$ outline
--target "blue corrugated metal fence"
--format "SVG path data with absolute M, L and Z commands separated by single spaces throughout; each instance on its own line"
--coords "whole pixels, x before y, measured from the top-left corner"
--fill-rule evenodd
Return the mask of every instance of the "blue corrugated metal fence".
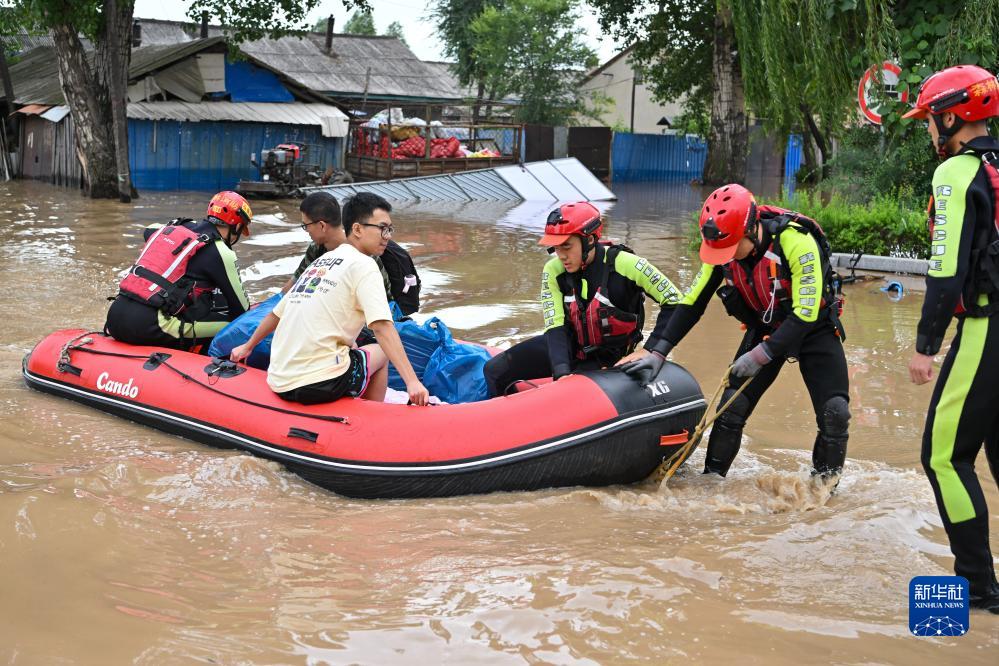
M 797 173 L 801 167 L 802 161 L 802 148 L 803 144 L 801 135 L 789 135 L 785 155 L 785 163 L 783 185 L 785 196 L 789 198 L 794 194 Z
M 703 168 L 706 155 L 706 143 L 696 136 L 618 133 L 614 132 L 612 147 L 612 180 L 618 181 L 674 180 L 685 181 L 700 178 Z
M 691 181 L 702 179 L 707 147 L 703 140 L 695 136 L 614 133 L 612 147 L 612 179 L 619 182 L 657 180 Z M 785 189 L 793 193 L 795 176 L 800 168 L 802 160 L 802 136 L 791 135 L 786 146 L 784 172 Z
M 325 165 L 340 166 L 341 138 L 325 138 L 318 127 L 279 124 L 216 122 L 183 123 L 174 121 L 129 120 L 129 148 L 132 180 L 138 190 L 192 190 L 215 191 L 234 188 L 240 179 L 254 180 L 259 177 L 258 169 L 250 163 L 250 153 L 256 153 L 259 161 L 260 151 L 286 141 L 298 141 L 321 146 Z

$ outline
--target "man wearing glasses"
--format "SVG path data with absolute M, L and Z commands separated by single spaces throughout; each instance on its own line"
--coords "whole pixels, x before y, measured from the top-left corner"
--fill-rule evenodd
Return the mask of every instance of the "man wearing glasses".
M 346 240 L 342 225 L 340 205 L 336 198 L 328 192 L 314 192 L 305 197 L 300 205 L 301 222 L 300 227 L 308 233 L 311 241 L 296 271 L 282 287 L 282 293 L 287 293 L 309 266 L 324 254 L 335 249 Z M 386 294 L 389 300 L 393 300 L 389 276 L 379 256 L 374 258 L 382 275 Z
M 382 279 L 374 258 L 384 252 L 393 231 L 389 203 L 375 194 L 361 192 L 347 199 L 343 206 L 342 225 L 346 241 L 313 262 L 274 309 L 260 324 L 247 343 L 233 349 L 229 357 L 236 362 L 245 359 L 260 340 L 274 332 L 267 384 L 284 399 L 305 404 L 326 403 L 348 395 L 382 402 L 387 386 L 387 363 L 391 361 L 404 381 L 411 403 L 426 406 L 429 395 L 412 368 L 393 323 Z M 379 342 L 353 349 L 354 342 L 365 323 L 373 330 Z

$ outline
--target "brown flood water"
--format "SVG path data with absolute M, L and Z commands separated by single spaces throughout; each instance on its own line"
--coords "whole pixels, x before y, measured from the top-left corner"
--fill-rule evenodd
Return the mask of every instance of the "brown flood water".
M 909 578 L 950 573 L 951 560 L 927 482 L 919 468 L 919 438 L 931 388 L 911 386 L 906 377 L 921 293 L 892 305 L 873 283 L 848 286 L 847 325 L 853 419 L 848 469 L 833 498 L 809 485 L 807 472 L 815 426 L 803 382 L 789 366 L 750 420 L 747 442 L 727 480 L 698 475 L 703 452 L 665 488 L 570 489 L 418 501 L 354 501 L 320 490 L 272 463 L 243 454 L 212 449 L 24 388 L 20 360 L 42 336 L 59 327 L 99 327 L 117 276 L 134 258 L 142 225 L 178 215 L 199 216 L 208 198 L 200 194 L 147 194 L 133 206 L 87 201 L 66 190 L 19 182 L 0 186 L 0 516 L 0 662 L 16 664 L 345 663 L 384 664 L 697 663 L 840 664 L 998 663 L 999 617 L 973 613 L 970 634 L 960 638 L 916 639 L 907 632 Z M 544 255 L 534 243 L 545 210 L 477 203 L 400 207 L 394 216 L 398 240 L 411 249 L 426 281 L 424 313 L 438 315 L 464 338 L 503 343 L 539 330 L 536 290 Z M 616 187 L 622 200 L 610 210 L 610 235 L 623 239 L 685 286 L 697 266 L 682 236 L 702 193 L 682 185 Z M 237 248 L 248 290 L 258 299 L 281 285 L 306 245 L 294 202 L 255 202 L 254 237 Z M 740 332 L 716 302 L 675 355 L 712 393 L 729 360 Z M 996 486 L 987 480 L 989 503 L 999 509 Z M 993 549 L 999 552 L 999 521 L 992 519 Z

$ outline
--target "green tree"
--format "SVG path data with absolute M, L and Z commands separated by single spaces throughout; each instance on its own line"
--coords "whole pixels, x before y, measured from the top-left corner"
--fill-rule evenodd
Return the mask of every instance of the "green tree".
M 705 111 L 710 108 L 712 55 L 711 46 L 714 34 L 715 0 L 675 0 L 654 8 L 646 0 L 591 0 L 590 4 L 597 10 L 601 28 L 620 42 L 631 45 L 630 58 L 658 102 L 673 102 L 683 99 L 685 108 Z
M 602 28 L 620 42 L 631 45 L 630 63 L 640 73 L 657 102 L 671 102 L 682 100 L 686 118 L 710 118 L 705 130 L 709 147 L 703 179 L 710 184 L 745 180 L 748 126 L 745 110 L 742 75 L 729 0 L 679 0 L 652 2 L 645 0 L 591 0 Z
M 398 21 L 393 21 L 387 26 L 384 34 L 387 36 L 395 37 L 404 44 L 408 46 L 408 42 L 406 41 L 402 24 Z
M 346 22 L 344 28 L 344 32 L 349 34 L 375 36 L 377 34 L 374 23 L 372 11 L 368 10 L 358 10 L 351 15 Z
M 939 2 L 935 0 L 912 0 L 893 5 L 890 25 L 885 30 L 891 56 L 902 68 L 898 91 L 909 95 L 909 103 L 913 102 L 920 82 L 934 71 L 958 64 L 977 64 L 994 71 L 998 61 L 993 36 L 999 33 L 999 4 L 994 0 L 972 0 L 962 3 Z M 887 192 L 893 192 L 912 209 L 923 208 L 933 170 L 938 160 L 922 123 L 900 118 L 910 105 L 898 99 L 884 97 L 883 101 L 882 128 L 876 129 L 872 126 L 848 130 L 831 165 L 832 172 L 831 185 L 858 200 L 865 201 Z M 857 55 L 850 64 L 859 75 L 873 60 Z M 841 93 L 851 98 L 851 107 L 854 91 Z
M 475 50 L 476 40 L 471 26 L 486 7 L 501 7 L 504 0 L 436 0 L 429 12 L 429 18 L 436 26 L 437 33 L 441 40 L 444 56 L 453 62 L 452 68 L 461 86 L 474 87 L 476 91 L 473 109 L 473 119 L 477 121 L 480 115 L 482 102 L 486 97 L 486 83 L 487 73 L 480 63 Z M 496 91 L 490 91 L 489 98 L 496 99 Z
M 578 18 L 572 0 L 510 0 L 501 8 L 487 6 L 469 26 L 475 38 L 474 54 L 485 73 L 486 86 L 501 96 L 513 94 L 521 99 L 514 115 L 521 122 L 554 125 L 567 125 L 578 115 L 592 115 L 594 110 L 587 105 L 588 98 L 577 86 L 586 70 L 597 65 L 596 53 L 584 41 L 577 28 Z
M 889 0 L 801 0 L 791 3 L 784 0 L 730 0 L 739 51 L 747 104 L 757 116 L 764 119 L 767 127 L 783 138 L 793 131 L 803 129 L 819 149 L 818 168 L 823 171 L 832 150 L 832 138 L 840 136 L 856 113 L 856 84 L 868 63 L 883 60 L 888 56 L 893 38 Z
M 120 195 L 125 202 L 131 194 L 128 185 L 127 134 L 124 123 L 125 92 L 129 62 L 133 2 L 127 0 L 10 0 L 1 15 L 2 31 L 7 34 L 22 32 L 50 34 L 57 55 L 61 86 L 74 121 L 86 194 L 98 198 L 111 198 Z M 87 59 L 81 35 L 94 43 L 93 57 Z M 118 173 L 123 173 L 123 192 L 119 191 Z M 118 164 L 123 154 L 125 163 Z

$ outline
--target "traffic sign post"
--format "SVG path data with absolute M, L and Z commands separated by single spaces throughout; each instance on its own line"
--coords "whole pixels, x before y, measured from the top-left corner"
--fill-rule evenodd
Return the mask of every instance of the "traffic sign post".
M 865 118 L 874 124 L 881 125 L 882 110 L 878 95 L 877 82 L 874 74 L 880 69 L 884 89 L 888 96 L 903 102 L 908 102 L 908 91 L 900 93 L 896 89 L 900 78 L 901 68 L 895 63 L 886 61 L 879 66 L 875 65 L 868 69 L 861 78 L 858 87 L 858 100 L 861 111 Z

